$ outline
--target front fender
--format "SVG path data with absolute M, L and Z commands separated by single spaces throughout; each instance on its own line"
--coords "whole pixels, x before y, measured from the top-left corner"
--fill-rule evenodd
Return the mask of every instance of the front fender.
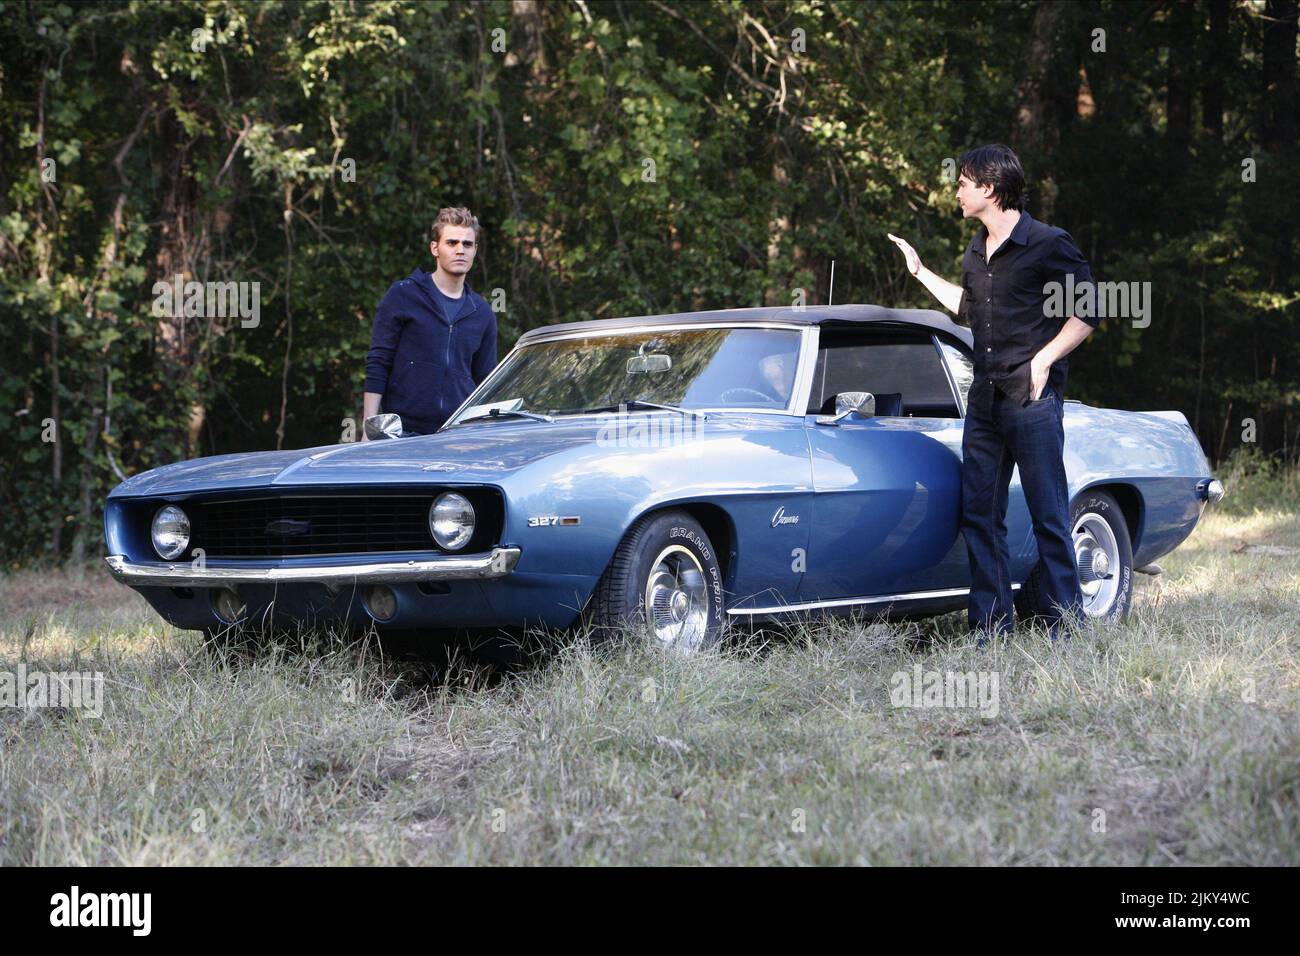
M 506 496 L 506 540 L 523 550 L 515 573 L 571 575 L 597 580 L 607 566 L 619 542 L 637 520 L 650 512 L 686 504 L 706 504 L 724 511 L 735 533 L 730 548 L 736 554 L 733 581 L 737 592 L 787 580 L 793 595 L 801 574 L 791 570 L 793 550 L 807 547 L 810 515 L 801 517 L 812 491 L 809 451 L 802 420 L 765 416 L 766 421 L 710 422 L 698 435 L 650 447 L 640 447 L 629 438 L 616 444 L 568 450 L 511 476 L 501 484 Z M 780 508 L 799 521 L 773 522 L 773 513 Z

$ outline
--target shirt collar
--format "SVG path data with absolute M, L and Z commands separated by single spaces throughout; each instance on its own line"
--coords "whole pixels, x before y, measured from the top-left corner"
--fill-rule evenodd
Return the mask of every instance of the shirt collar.
M 1032 219 L 1028 212 L 1022 209 L 1018 220 L 1009 237 L 1012 240 L 1023 246 L 1027 245 L 1029 232 L 1031 227 Z M 969 248 L 974 251 L 979 251 L 985 248 L 985 243 L 988 233 L 987 228 L 982 222 L 971 240 Z
M 1019 218 L 1011 233 L 1010 238 L 1022 246 L 1027 244 L 1032 220 L 1029 214 L 1025 210 L 1021 210 Z

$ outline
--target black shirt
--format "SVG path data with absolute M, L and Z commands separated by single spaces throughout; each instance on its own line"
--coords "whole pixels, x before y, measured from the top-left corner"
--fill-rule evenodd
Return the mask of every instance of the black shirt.
M 1049 315 L 1044 287 L 1049 282 L 1060 283 L 1063 293 L 1069 290 L 1066 277 L 1072 275 L 1074 289 L 1093 281 L 1090 267 L 1067 231 L 1036 221 L 1023 210 L 1010 235 L 993 252 L 991 260 L 985 260 L 987 228 L 981 224 L 964 254 L 958 319 L 972 329 L 974 341 L 974 388 L 994 386 L 1022 404 L 1031 398 L 1030 359 L 1058 334 L 1073 312 L 1065 295 L 1061 296 L 1063 315 Z M 1063 357 L 1052 365 L 1048 383 L 1062 397 L 1069 363 Z M 1096 316 L 1078 316 L 1095 329 L 1101 319 Z

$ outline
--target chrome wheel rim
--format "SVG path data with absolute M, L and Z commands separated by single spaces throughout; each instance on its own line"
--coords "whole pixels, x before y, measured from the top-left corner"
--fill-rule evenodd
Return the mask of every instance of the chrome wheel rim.
M 1083 599 L 1083 612 L 1090 617 L 1102 617 L 1111 611 L 1119 594 L 1120 566 L 1118 543 L 1109 523 L 1100 514 L 1089 512 L 1080 516 L 1072 531 L 1078 576 Z
M 693 553 L 682 545 L 670 545 L 662 550 L 653 563 L 647 581 L 644 598 L 647 622 L 657 641 L 663 646 L 690 651 L 699 648 L 708 627 L 708 592 L 703 569 Z

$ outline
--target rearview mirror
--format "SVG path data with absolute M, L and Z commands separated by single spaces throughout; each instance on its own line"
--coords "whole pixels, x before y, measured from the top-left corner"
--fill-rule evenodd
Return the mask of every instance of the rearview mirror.
M 363 425 L 366 438 L 373 440 L 403 437 L 403 428 L 402 421 L 399 415 L 395 413 L 383 413 L 366 418 Z
M 643 355 L 637 355 L 628 359 L 626 365 L 627 374 L 662 372 L 670 370 L 672 366 L 672 360 L 670 355 L 661 353 L 652 353 Z

